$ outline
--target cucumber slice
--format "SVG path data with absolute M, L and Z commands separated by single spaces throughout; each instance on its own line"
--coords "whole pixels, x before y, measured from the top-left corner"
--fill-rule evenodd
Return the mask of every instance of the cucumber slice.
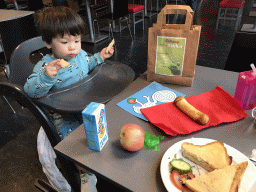
M 182 173 L 187 173 L 192 171 L 191 168 L 192 168 L 190 164 L 186 162 L 182 159 L 174 159 L 170 162 L 170 166 L 172 166 L 172 169 L 175 169 Z

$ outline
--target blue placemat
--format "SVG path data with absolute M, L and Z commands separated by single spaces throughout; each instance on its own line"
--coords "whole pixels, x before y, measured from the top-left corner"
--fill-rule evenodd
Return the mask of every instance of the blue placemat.
M 185 96 L 185 95 L 179 92 L 172 89 L 166 87 L 156 82 L 153 82 L 141 90 L 127 98 L 116 104 L 118 106 L 128 112 L 135 116 L 140 118 L 146 121 L 148 121 L 143 115 L 140 111 L 141 108 L 145 108 L 149 107 L 168 102 L 173 102 L 176 97 L 181 96 Z

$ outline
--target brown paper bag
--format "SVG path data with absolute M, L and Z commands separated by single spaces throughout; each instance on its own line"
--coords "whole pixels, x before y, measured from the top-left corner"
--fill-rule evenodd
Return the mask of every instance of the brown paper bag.
M 175 84 L 187 86 L 191 86 L 193 81 L 197 56 L 199 42 L 201 30 L 201 26 L 196 25 L 192 25 L 193 19 L 193 13 L 192 9 L 188 6 L 184 5 L 166 5 L 161 11 L 158 15 L 156 24 L 153 24 L 153 27 L 149 28 L 148 43 L 148 54 L 147 77 L 147 81 L 155 81 L 165 83 Z M 185 24 L 166 24 L 166 14 L 181 14 L 186 16 Z

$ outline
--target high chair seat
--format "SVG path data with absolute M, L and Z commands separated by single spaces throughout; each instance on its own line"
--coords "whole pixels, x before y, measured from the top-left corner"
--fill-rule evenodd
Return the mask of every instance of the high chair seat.
M 128 11 L 131 13 L 140 12 L 138 11 L 144 10 L 145 6 L 144 8 L 144 5 L 132 4 L 128 4 Z

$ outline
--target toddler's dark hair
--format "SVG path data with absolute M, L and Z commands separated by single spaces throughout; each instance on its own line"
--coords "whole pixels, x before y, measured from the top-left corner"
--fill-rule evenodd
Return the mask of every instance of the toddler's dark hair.
M 66 34 L 74 36 L 83 34 L 85 29 L 84 28 L 85 26 L 84 21 L 80 16 L 80 15 L 73 10 L 67 7 L 59 6 L 57 7 L 53 7 L 45 9 L 45 11 L 39 12 L 37 15 L 37 27 L 39 28 L 39 32 L 42 37 L 43 41 L 44 41 L 49 44 L 52 42 L 52 39 L 58 37 L 56 36 L 60 36 L 62 37 Z

